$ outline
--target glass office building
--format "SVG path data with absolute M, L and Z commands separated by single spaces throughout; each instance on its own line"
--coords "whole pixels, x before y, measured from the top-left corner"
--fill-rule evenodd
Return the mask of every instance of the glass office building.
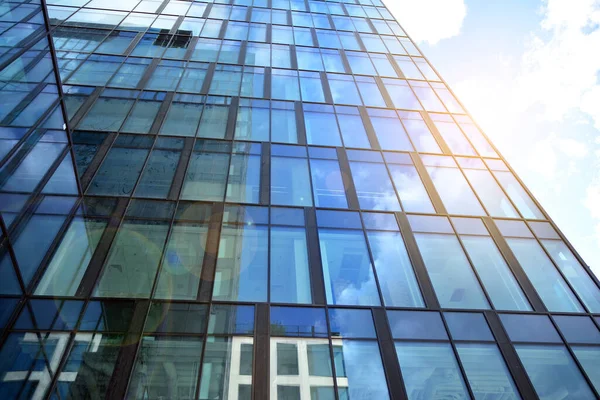
M 24 399 L 431 400 L 595 399 L 600 393 L 600 293 L 599 282 L 380 0 L 321 1 L 317 0 L 3 0 L 0 7 L 0 399 Z

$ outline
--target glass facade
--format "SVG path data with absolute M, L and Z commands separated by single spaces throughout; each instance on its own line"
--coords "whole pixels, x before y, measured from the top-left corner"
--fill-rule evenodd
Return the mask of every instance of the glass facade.
M 0 399 L 360 400 L 365 399 L 592 399 L 600 396 L 600 283 L 380 0 L 119 0 L 7 0 L 0 5 Z

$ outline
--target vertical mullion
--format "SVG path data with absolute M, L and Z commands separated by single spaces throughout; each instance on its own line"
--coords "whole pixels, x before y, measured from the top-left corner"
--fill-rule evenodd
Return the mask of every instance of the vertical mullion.
M 197 300 L 206 302 L 211 301 L 218 254 L 224 209 L 224 203 L 214 203 L 212 207 L 205 248 L 205 252 L 202 265 L 199 288 Z
M 415 275 L 419 284 L 423 298 L 428 309 L 439 309 L 440 305 L 438 300 L 426 267 L 421 255 L 415 238 L 411 228 L 406 214 L 397 212 L 395 215 L 403 238 L 405 243 L 407 252 L 411 261 Z
M 270 352 L 270 318 L 269 305 L 264 303 L 259 303 L 255 305 L 255 323 L 254 332 L 252 384 L 253 400 L 261 400 L 269 398 L 269 392 L 270 378 L 269 374 Z
M 491 217 L 483 217 L 482 219 L 493 240 L 507 263 L 514 276 L 519 283 L 524 293 L 528 299 L 534 311 L 539 312 L 547 312 L 546 307 L 523 269 L 508 244 L 506 240 L 502 235 L 500 231 Z
M 87 268 L 76 293 L 76 297 L 90 297 L 95 284 L 100 275 L 105 261 L 108 256 L 108 253 L 114 240 L 126 210 L 130 198 L 119 198 L 116 206 L 101 237 L 91 258 Z
M 150 300 L 137 300 L 135 306 L 131 323 L 125 337 L 114 367 L 113 373 L 108 386 L 106 395 L 106 399 L 125 399 L 130 379 L 133 374 L 133 369 L 135 364 L 138 347 L 141 342 L 144 324 L 150 305 Z
M 340 147 L 336 148 L 337 152 L 338 164 L 341 172 L 342 180 L 349 209 L 356 210 L 360 209 L 359 201 L 353 179 L 350 166 L 347 155 L 344 149 Z
M 433 121 L 429 115 L 426 111 L 419 111 L 419 113 L 428 128 L 434 137 L 441 149 L 444 154 L 452 155 L 453 154 L 445 140 L 443 138 Z
M 414 165 L 428 194 L 437 214 L 447 214 L 447 211 L 427 170 L 421 159 L 417 153 L 411 152 L 410 155 Z
M 538 399 L 536 392 L 523 366 L 515 349 L 511 343 L 504 329 L 497 313 L 492 311 L 483 311 L 489 326 L 495 338 L 500 351 L 518 389 L 524 399 Z
M 312 296 L 313 304 L 320 305 L 326 304 L 326 300 L 324 282 L 323 271 L 321 262 L 320 247 L 318 235 L 318 230 L 315 209 L 312 207 L 305 207 L 304 212 L 306 231 L 308 258 L 311 281 Z
M 179 162 L 178 163 L 169 192 L 167 199 L 170 200 L 177 200 L 181 191 L 185 177 L 186 170 L 193 150 L 194 138 L 184 138 L 184 146 L 180 154 Z
M 270 201 L 270 142 L 263 142 L 261 145 L 261 159 L 260 182 L 260 188 L 259 201 L 261 205 L 269 205 Z
M 392 399 L 397 400 L 408 399 L 395 349 L 391 331 L 388 323 L 385 309 L 380 307 L 372 308 L 373 318 L 377 336 L 377 340 L 379 347 L 390 394 Z

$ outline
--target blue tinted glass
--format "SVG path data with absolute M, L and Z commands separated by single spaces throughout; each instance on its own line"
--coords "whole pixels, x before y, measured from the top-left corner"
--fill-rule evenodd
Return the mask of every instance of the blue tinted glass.
M 429 343 L 397 342 L 395 346 L 407 393 L 409 400 L 434 399 L 441 399 L 466 400 L 470 398 L 451 347 L 449 343 Z
M 342 228 L 354 228 L 359 229 L 362 227 L 359 213 L 355 212 L 340 211 L 320 210 L 316 210 L 317 218 L 317 223 L 319 227 Z
M 517 400 L 521 398 L 503 359 L 496 345 L 494 344 L 472 344 L 458 343 L 456 346 L 459 357 L 464 369 L 476 400 L 482 400 L 495 398 L 500 395 L 503 400 Z
M 206 326 L 206 320 L 208 312 L 208 306 L 199 304 L 175 304 L 153 302 L 150 308 L 149 313 L 144 326 L 144 331 L 149 332 L 195 333 L 197 334 L 204 333 Z
M 110 151 L 106 158 L 93 179 L 87 192 L 90 194 L 125 196 L 130 195 L 133 190 L 148 154 L 148 150 L 142 149 L 134 149 L 114 147 Z
M 273 157 L 271 159 L 271 198 L 272 204 L 283 205 L 312 206 L 312 199 L 309 174 L 308 169 L 308 160 L 304 158 Z
M 319 236 L 323 271 L 327 302 L 331 304 L 360 305 L 379 305 L 380 301 L 371 263 L 368 252 L 363 231 L 319 228 Z
M 380 163 L 351 162 L 350 165 L 359 201 L 360 207 L 367 210 L 376 210 L 399 211 L 401 210 L 399 202 L 384 164 Z
M 48 335 L 38 335 L 26 332 L 24 333 L 13 333 L 8 336 L 0 352 L 0 374 L 3 378 L 0 384 L 0 395 L 4 399 L 33 398 L 28 394 L 39 393 L 40 398 L 44 398 L 56 368 L 47 368 L 48 360 L 61 360 L 67 347 L 63 344 L 69 340 L 69 334 L 55 332 Z M 7 376 L 13 376 L 13 379 L 6 379 Z
M 210 314 L 208 326 L 208 334 L 252 334 L 254 330 L 254 306 L 213 305 Z
M 454 340 L 488 340 L 493 341 L 494 339 L 483 314 L 477 313 L 468 313 L 446 312 L 444 315 L 448 328 Z
M 347 387 L 338 386 L 339 396 L 340 399 L 371 399 L 384 400 L 389 399 L 389 395 L 378 345 L 376 341 L 372 341 L 342 340 L 341 346 L 338 344 L 334 344 L 334 357 L 336 369 L 336 374 L 338 378 L 347 378 Z
M 388 316 L 393 338 L 398 339 L 448 339 L 448 337 L 439 313 L 435 312 L 407 311 L 388 311 Z
M 330 112 L 309 111 L 308 106 L 305 106 L 304 115 L 306 134 L 308 144 L 314 145 L 333 146 L 341 146 L 341 141 L 338 127 L 335 115 L 331 107 Z
M 47 300 L 31 300 L 23 309 L 14 327 L 16 329 L 42 329 L 65 330 L 74 329 L 79 317 L 81 309 L 83 305 L 83 301 Z
M 558 398 L 569 399 L 594 399 L 595 397 L 569 353 L 565 347 L 561 345 L 516 345 L 515 348 L 538 395 L 543 400 L 549 400 Z
M 583 308 L 565 281 L 539 244 L 535 239 L 523 238 L 506 238 L 508 244 L 549 311 L 564 312 L 582 312 Z
M 218 300 L 241 301 L 267 301 L 268 265 L 268 248 L 269 238 L 267 226 L 259 225 L 242 225 L 224 224 L 221 233 L 213 294 L 213 299 Z
M 133 315 L 134 305 L 134 301 L 91 301 L 87 306 L 78 330 L 97 331 L 102 331 L 123 332 L 128 330 L 131 319 Z
M 24 284 L 28 285 L 30 281 L 63 223 L 65 219 L 65 215 L 33 215 L 16 240 L 13 247 Z M 39 232 L 45 232 L 41 236 Z
M 135 195 L 140 197 L 161 198 L 166 198 L 169 193 L 174 175 L 179 162 L 180 154 L 178 151 L 163 150 L 154 150 L 147 161 L 144 172 L 140 180 L 136 189 Z
M 315 204 L 318 207 L 347 208 L 347 202 L 343 183 L 338 161 L 336 160 L 311 159 L 310 164 Z
M 280 227 L 272 226 L 270 234 L 270 293 L 272 302 L 293 303 L 311 303 L 312 300 L 308 259 L 308 255 L 305 229 L 300 227 Z
M 561 343 L 562 341 L 548 317 L 544 315 L 531 315 L 509 314 L 501 314 L 500 318 L 511 340 L 515 342 L 521 341 L 524 342 L 538 342 Z
M 370 310 L 347 309 L 330 308 L 329 312 L 331 331 L 331 336 L 340 336 L 346 338 L 375 338 L 376 336 L 372 315 Z
M 415 233 L 417 243 L 438 298 L 443 308 L 468 308 L 485 309 L 490 308 L 487 301 L 472 269 L 455 235 Z
M 596 389 L 598 392 L 600 389 L 600 346 L 571 346 L 572 349 L 576 357 Z
M 270 308 L 270 331 L 272 336 L 295 336 L 318 337 L 327 337 L 327 327 L 325 314 L 325 310 L 322 308 L 283 307 L 282 307 L 274 306 Z
M 553 316 L 554 319 L 563 335 L 568 343 L 595 343 L 600 344 L 600 332 L 596 326 L 590 318 L 586 316 Z
M 425 307 L 420 291 L 412 266 L 401 235 L 399 232 L 368 231 L 367 235 L 384 301 L 387 306 L 408 307 Z M 392 215 L 393 222 L 395 225 L 395 220 Z
M 2 298 L 0 301 L 0 330 L 3 329 L 6 323 L 10 317 L 16 305 L 20 300 L 16 298 Z
M 0 275 L 2 278 L 0 281 L 0 294 L 6 295 L 7 294 L 14 294 L 16 295 L 21 294 L 21 290 L 13 265 L 12 261 L 8 252 L 4 252 L 1 258 L 0 263 Z
M 530 311 L 531 307 L 504 259 L 494 243 L 493 239 L 488 236 L 481 236 L 461 235 L 461 239 L 471 260 L 481 279 L 496 309 L 503 310 L 509 310 Z

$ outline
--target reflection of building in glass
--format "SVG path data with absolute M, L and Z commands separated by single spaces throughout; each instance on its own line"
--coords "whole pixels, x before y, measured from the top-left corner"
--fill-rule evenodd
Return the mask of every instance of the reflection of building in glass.
M 0 4 L 0 337 L 0 399 L 288 400 L 433 399 L 592 399 L 600 396 L 600 290 L 598 281 L 380 0 L 309 1 L 49 0 L 39 4 L 14 0 Z

